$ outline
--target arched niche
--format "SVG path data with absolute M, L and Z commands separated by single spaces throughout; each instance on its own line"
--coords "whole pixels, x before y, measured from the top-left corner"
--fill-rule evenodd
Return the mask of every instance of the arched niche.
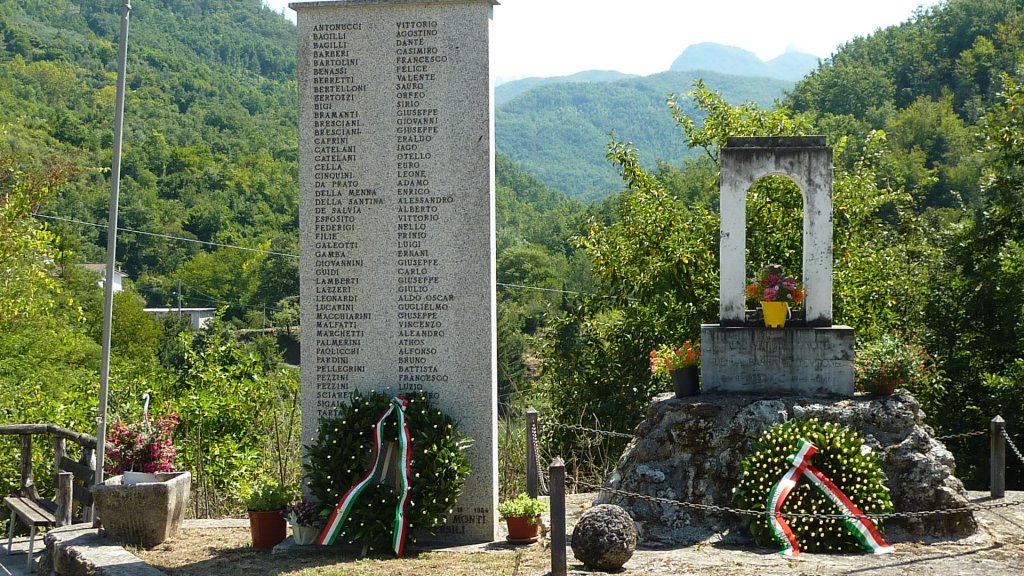
M 803 201 L 803 282 L 806 290 L 805 309 L 807 327 L 832 327 L 833 222 L 832 181 L 832 149 L 826 146 L 824 136 L 803 137 L 731 137 L 721 151 L 720 202 L 721 223 L 720 240 L 720 325 L 725 326 L 742 326 L 745 320 L 744 289 L 746 281 L 746 202 L 748 191 L 756 181 L 766 176 L 779 175 L 789 178 L 799 186 Z

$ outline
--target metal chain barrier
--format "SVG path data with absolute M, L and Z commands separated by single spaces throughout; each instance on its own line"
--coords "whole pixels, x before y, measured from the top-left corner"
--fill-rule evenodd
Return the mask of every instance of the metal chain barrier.
M 978 431 L 956 434 L 949 435 L 943 436 L 937 436 L 933 439 L 940 441 L 981 436 L 987 435 L 990 433 L 986 430 L 982 430 Z
M 631 439 L 635 438 L 633 434 L 629 434 L 602 430 L 584 427 L 585 426 L 558 423 L 553 421 L 545 420 L 545 424 L 552 427 L 604 436 Z
M 534 455 L 535 465 L 538 472 L 538 480 L 540 493 L 548 493 L 547 484 L 545 477 L 545 473 L 547 469 L 542 463 L 540 453 L 540 447 L 538 439 L 537 423 L 531 423 L 529 430 L 529 440 L 534 448 Z
M 1002 434 L 1006 442 L 1010 447 L 1013 452 L 1021 463 L 1024 463 L 1024 456 L 1012 440 L 1007 432 L 1004 427 L 1002 430 Z
M 748 510 L 723 506 L 693 503 L 646 495 L 605 487 L 574 478 L 566 478 L 574 482 L 576 486 L 590 490 L 603 492 L 633 499 L 637 499 L 659 504 L 709 512 L 724 513 L 755 517 L 783 515 L 766 511 Z M 869 514 L 862 516 L 870 519 L 913 518 L 966 513 L 1019 506 L 1024 505 L 1024 500 L 965 506 L 939 510 L 885 513 L 887 514 Z M 546 425 L 567 430 L 617 438 L 633 439 L 635 435 L 589 428 L 579 425 L 564 424 L 546 420 Z M 844 519 L 851 516 L 840 514 L 785 513 L 786 518 Z M 984 436 L 990 433 L 986 430 L 933 437 L 941 441 Z M 1004 428 L 1002 434 L 1014 453 L 1020 461 L 1024 464 L 1024 455 L 1013 442 Z M 531 433 L 536 434 L 535 428 Z
M 772 516 L 783 516 L 787 518 L 797 518 L 840 519 L 859 517 L 874 519 L 905 518 L 918 518 L 932 516 L 955 514 L 1005 508 L 1024 505 L 1024 500 L 980 505 L 976 505 L 938 510 L 857 515 L 828 514 L 791 513 L 779 514 L 765 510 L 761 511 L 741 509 L 715 505 L 699 504 L 640 494 L 596 485 L 580 480 L 576 480 L 576 485 L 592 490 L 618 495 L 628 498 L 642 500 L 660 504 L 697 510 L 755 517 Z
M 606 436 L 630 439 L 634 438 L 634 435 L 630 434 L 601 430 L 578 425 L 566 424 L 545 420 L 545 424 L 556 428 L 560 428 L 574 431 Z M 990 434 L 986 429 L 977 431 L 933 437 L 935 440 L 942 441 L 983 436 Z

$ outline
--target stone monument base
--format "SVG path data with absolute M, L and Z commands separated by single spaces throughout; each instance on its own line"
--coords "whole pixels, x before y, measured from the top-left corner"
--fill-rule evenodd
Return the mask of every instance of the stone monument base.
M 744 394 L 763 393 L 821 397 L 854 396 L 854 330 L 848 326 L 835 326 L 823 328 L 788 327 L 780 329 L 771 329 L 760 327 L 728 327 L 717 325 L 701 325 L 702 386 L 705 393 L 737 393 Z
M 896 512 L 905 512 L 969 507 L 968 496 L 960 480 L 955 477 L 953 456 L 934 436 L 916 399 L 904 389 L 889 397 L 858 397 L 833 401 L 798 397 L 713 396 L 708 394 L 682 400 L 663 394 L 650 403 L 647 419 L 638 427 L 637 435 L 605 482 L 605 487 L 651 496 L 701 504 L 732 507 L 732 490 L 741 478 L 740 461 L 754 452 L 753 443 L 768 429 L 791 418 L 810 419 L 836 423 L 860 432 L 869 447 L 880 455 Z M 645 545 L 666 546 L 711 541 L 748 542 L 747 517 L 729 513 L 712 513 L 601 492 L 596 503 L 614 503 L 626 509 L 638 524 L 640 541 Z M 898 541 L 904 536 L 958 537 L 973 534 L 978 527 L 972 513 L 960 513 L 886 520 L 888 541 Z

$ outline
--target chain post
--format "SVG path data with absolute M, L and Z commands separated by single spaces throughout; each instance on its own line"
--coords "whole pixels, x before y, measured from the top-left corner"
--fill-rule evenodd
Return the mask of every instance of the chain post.
M 526 486 L 528 495 L 533 498 L 537 498 L 539 494 L 539 471 L 537 463 L 538 448 L 536 444 L 536 430 L 538 419 L 538 411 L 532 407 L 529 407 L 526 412 Z
M 551 531 L 550 543 L 551 553 L 551 576 L 567 576 L 566 530 L 565 465 L 562 457 L 555 457 L 549 468 L 550 488 L 550 509 Z
M 1005 452 L 1005 420 L 998 415 L 991 420 L 990 427 L 990 494 L 992 498 L 1003 498 L 1005 494 L 1006 457 Z

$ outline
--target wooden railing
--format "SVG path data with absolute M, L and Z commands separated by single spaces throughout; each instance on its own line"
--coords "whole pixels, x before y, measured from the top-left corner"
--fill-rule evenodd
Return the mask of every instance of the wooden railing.
M 96 438 L 90 435 L 73 431 L 51 424 L 17 424 L 13 425 L 0 425 L 0 435 L 19 435 L 21 443 L 20 464 L 20 480 L 17 495 L 24 497 L 38 498 L 32 471 L 32 435 L 49 435 L 53 443 L 55 462 L 54 486 L 57 487 L 58 479 L 57 471 L 73 469 L 77 477 L 85 476 L 95 470 L 95 460 Z M 78 462 L 71 461 L 66 454 L 66 443 L 69 440 L 82 446 L 82 455 Z

